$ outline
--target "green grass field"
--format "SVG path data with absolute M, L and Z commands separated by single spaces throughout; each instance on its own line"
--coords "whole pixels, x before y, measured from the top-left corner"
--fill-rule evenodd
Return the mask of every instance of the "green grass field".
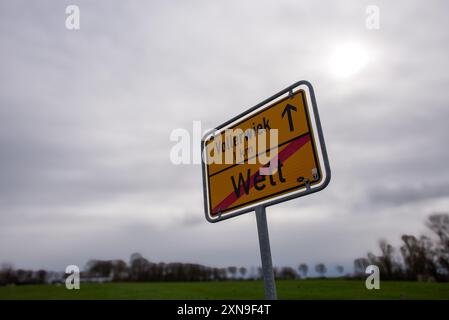
M 229 281 L 227 282 L 179 282 L 157 283 L 127 283 L 81 284 L 81 290 L 67 290 L 64 285 L 36 285 L 0 287 L 0 299 L 263 299 L 263 281 Z M 382 281 L 380 290 L 366 290 L 363 281 L 336 279 L 312 280 L 295 280 L 277 281 L 278 299 L 449 299 L 449 283 L 396 282 Z

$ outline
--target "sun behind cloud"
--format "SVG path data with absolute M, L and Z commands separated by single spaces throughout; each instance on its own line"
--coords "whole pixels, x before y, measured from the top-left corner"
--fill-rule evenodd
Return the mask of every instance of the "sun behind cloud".
M 335 77 L 342 78 L 346 78 L 354 75 L 358 73 L 368 64 L 369 60 L 369 56 L 368 52 L 364 46 L 354 43 L 345 43 L 336 46 L 332 52 L 330 58 L 329 63 L 331 72 Z

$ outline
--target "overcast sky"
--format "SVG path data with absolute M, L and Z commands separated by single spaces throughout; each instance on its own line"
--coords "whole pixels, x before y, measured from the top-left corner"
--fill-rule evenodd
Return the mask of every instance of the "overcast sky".
M 69 263 L 83 266 L 89 258 L 129 258 L 130 253 L 139 252 L 153 262 L 196 262 L 213 266 L 243 265 L 257 267 L 260 263 L 255 216 L 249 214 L 212 225 L 204 217 L 200 165 L 172 165 L 169 156 L 174 143 L 169 139 L 172 129 L 183 128 L 192 131 L 192 120 L 201 120 L 204 129 L 218 125 L 298 80 L 309 80 L 314 86 L 332 170 L 332 181 L 325 191 L 267 208 L 274 265 L 296 266 L 301 262 L 312 264 L 323 261 L 333 273 L 335 264 L 343 264 L 351 272 L 353 259 L 375 250 L 379 239 L 385 238 L 395 244 L 399 244 L 401 234 L 426 232 L 423 222 L 431 212 L 449 210 L 448 130 L 449 110 L 449 3 L 445 1 L 97 1 L 32 1 L 0 0 L 0 262 L 11 262 L 17 267 L 63 270 Z M 72 3 L 80 7 L 80 30 L 67 30 L 65 8 Z M 380 29 L 366 29 L 366 5 L 377 5 L 380 10 Z

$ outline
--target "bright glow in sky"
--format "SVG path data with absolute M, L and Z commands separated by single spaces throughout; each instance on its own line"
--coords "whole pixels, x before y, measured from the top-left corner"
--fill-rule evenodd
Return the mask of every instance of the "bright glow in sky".
M 329 61 L 331 70 L 334 76 L 344 78 L 352 76 L 359 72 L 368 64 L 369 58 L 367 50 L 362 46 L 356 43 L 344 43 L 335 47 L 332 53 Z

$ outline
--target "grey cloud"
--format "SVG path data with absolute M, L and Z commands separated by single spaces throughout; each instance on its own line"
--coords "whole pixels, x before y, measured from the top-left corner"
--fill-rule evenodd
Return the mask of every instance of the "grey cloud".
M 435 1 L 430 5 L 417 1 L 377 2 L 381 10 L 381 30 L 368 32 L 364 27 L 365 7 L 372 1 L 316 1 L 309 3 L 293 1 L 223 2 L 219 4 L 206 1 L 154 3 L 111 1 L 76 1 L 81 10 L 81 31 L 71 32 L 64 29 L 65 3 L 56 1 L 29 2 L 8 0 L 0 3 L 0 39 L 2 43 L 0 101 L 0 257 L 25 265 L 61 266 L 71 259 L 83 262 L 92 257 L 127 257 L 132 251 L 139 251 L 157 260 L 189 260 L 220 265 L 259 263 L 254 219 L 251 215 L 212 225 L 204 221 L 201 173 L 199 165 L 175 166 L 169 162 L 170 130 L 180 127 L 191 129 L 192 120 L 201 120 L 204 129 L 216 126 L 299 79 L 309 79 L 315 88 L 333 173 L 333 181 L 322 193 L 270 208 L 270 221 L 276 264 L 297 262 L 290 252 L 300 251 L 303 261 L 344 262 L 359 255 L 379 238 L 416 230 L 424 213 L 423 202 L 439 207 L 437 200 L 446 199 L 449 153 L 445 147 L 447 137 L 448 99 L 447 53 L 448 43 L 447 1 Z M 359 42 L 373 50 L 374 59 L 360 73 L 349 79 L 333 79 L 329 72 L 328 58 L 335 45 L 347 41 Z M 289 210 L 298 210 L 297 215 L 313 219 L 314 214 L 327 214 L 329 220 L 302 225 Z M 413 221 L 403 222 L 405 209 L 420 208 Z M 372 215 L 386 220 L 363 226 L 363 220 Z M 74 257 L 64 251 L 69 246 Z M 413 180 L 416 187 L 405 187 Z M 293 219 L 285 224 L 284 215 Z
M 372 190 L 369 193 L 369 197 L 371 202 L 376 205 L 393 205 L 393 206 L 413 203 L 415 202 L 426 201 L 438 198 L 445 198 L 449 197 L 449 184 L 445 183 L 445 184 L 438 183 L 432 184 L 423 184 L 416 181 L 411 181 L 409 185 L 394 186 L 396 187 L 390 186 L 387 181 L 384 187 Z

